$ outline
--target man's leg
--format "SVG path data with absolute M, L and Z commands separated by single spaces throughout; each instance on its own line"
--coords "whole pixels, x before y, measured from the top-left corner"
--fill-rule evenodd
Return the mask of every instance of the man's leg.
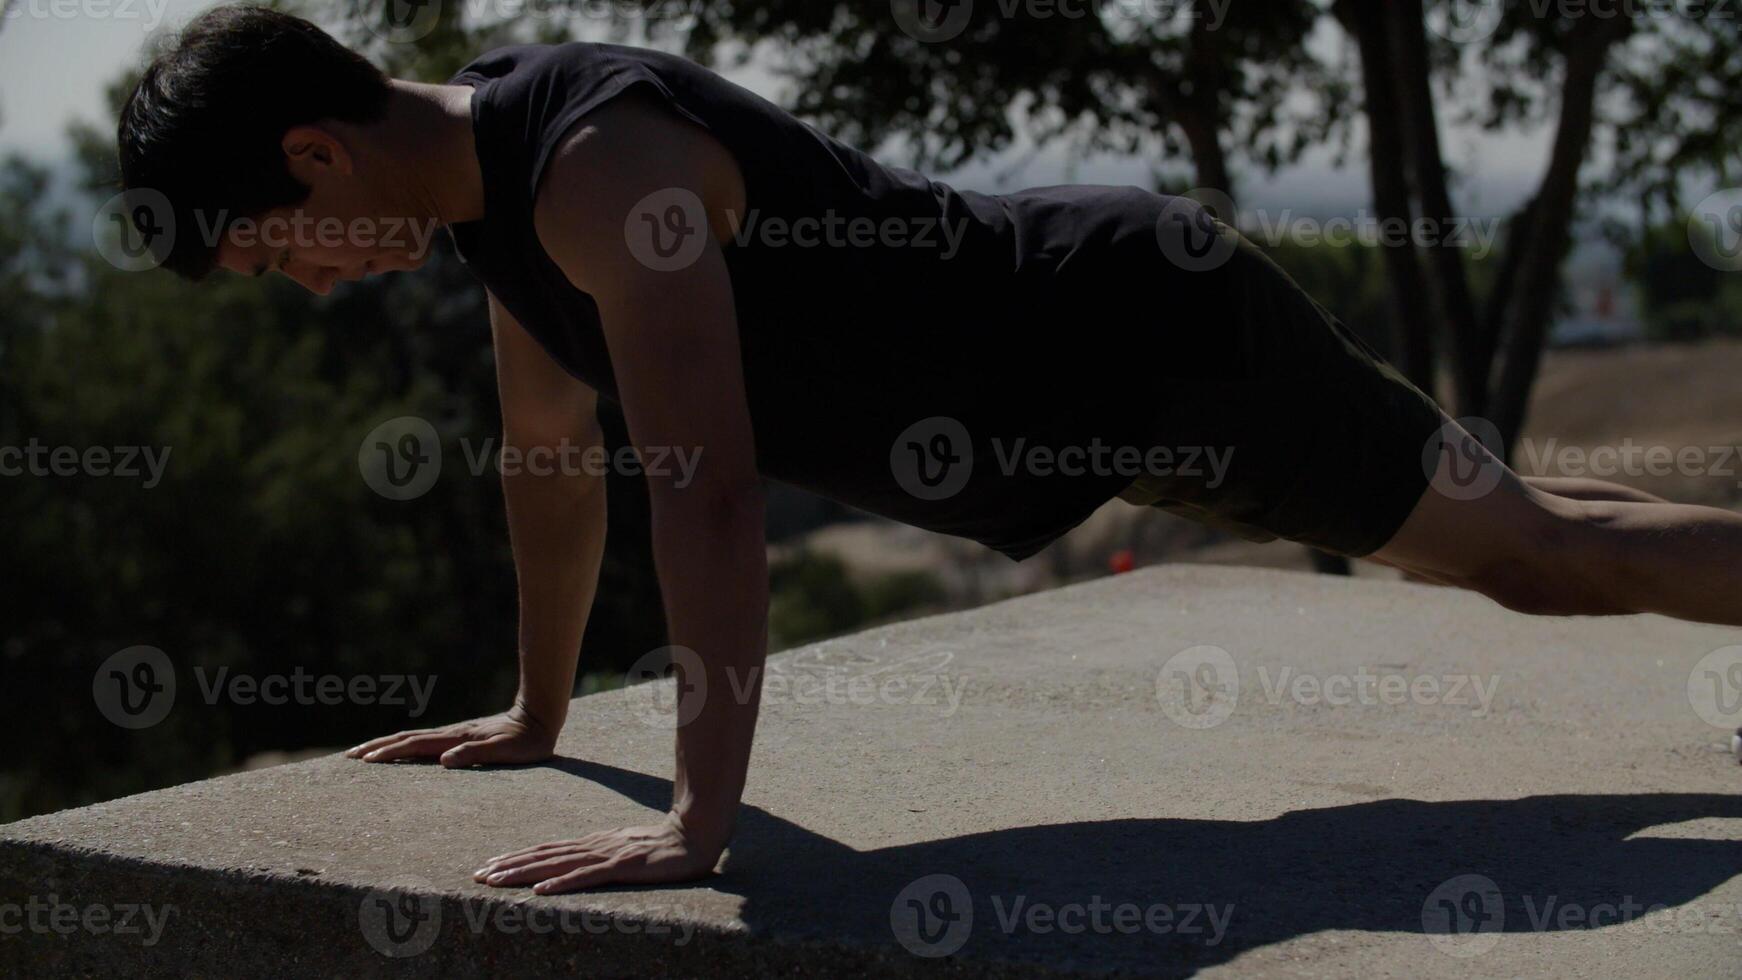
M 1696 621 L 1742 626 L 1742 516 L 1721 509 L 1643 500 L 1619 487 L 1628 498 L 1560 496 L 1514 474 L 1467 435 L 1466 453 L 1480 453 L 1484 465 L 1499 468 L 1499 481 L 1492 491 L 1469 500 L 1429 487 L 1401 529 L 1372 557 L 1436 580 L 1478 590 L 1511 609 L 1538 614 L 1595 615 L 1653 612 Z M 1453 454 L 1443 454 L 1435 485 L 1452 486 Z
M 1590 478 L 1560 477 L 1526 477 L 1520 477 L 1528 486 L 1565 498 L 1590 501 L 1622 501 L 1642 503 L 1669 503 L 1669 501 L 1642 490 L 1611 482 Z M 1405 580 L 1448 586 L 1455 583 L 1436 577 L 1423 569 L 1405 567 L 1387 560 L 1379 554 L 1364 556 L 1376 564 L 1394 569 L 1402 573 Z
M 1527 477 L 1520 477 L 1531 487 L 1559 496 L 1577 500 L 1630 502 L 1663 504 L 1669 501 L 1644 491 L 1616 483 L 1590 478 L 1562 477 Z

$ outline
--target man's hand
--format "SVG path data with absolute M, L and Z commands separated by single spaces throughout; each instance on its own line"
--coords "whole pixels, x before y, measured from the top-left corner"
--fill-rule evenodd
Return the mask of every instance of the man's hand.
M 371 740 L 347 751 L 347 757 L 370 762 L 386 762 L 439 756 L 443 767 L 456 768 L 486 764 L 522 764 L 542 761 L 553 756 L 557 733 L 517 705 L 505 713 L 438 728 L 408 731 Z
M 536 894 L 554 894 L 613 883 L 634 884 L 674 883 L 704 877 L 713 870 L 723 849 L 693 840 L 675 814 L 668 814 L 663 823 L 591 834 L 575 840 L 546 843 L 493 858 L 474 874 L 474 880 L 498 887 L 532 886 Z

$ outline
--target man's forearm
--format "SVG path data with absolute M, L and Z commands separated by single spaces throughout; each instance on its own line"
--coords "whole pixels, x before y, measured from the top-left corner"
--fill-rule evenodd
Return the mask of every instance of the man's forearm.
M 509 527 L 518 582 L 520 684 L 516 703 L 554 737 L 562 725 L 572 696 L 581 642 L 596 591 L 605 541 L 607 496 L 604 478 L 587 475 L 520 473 L 503 477 Z
M 695 651 L 704 667 L 705 679 L 681 678 L 678 710 L 685 723 L 678 728 L 673 810 L 698 845 L 714 849 L 723 848 L 729 838 L 745 782 L 759 706 L 762 669 L 766 658 L 768 591 L 763 499 L 759 488 L 730 494 L 672 492 L 668 500 L 655 502 L 654 546 L 673 644 Z

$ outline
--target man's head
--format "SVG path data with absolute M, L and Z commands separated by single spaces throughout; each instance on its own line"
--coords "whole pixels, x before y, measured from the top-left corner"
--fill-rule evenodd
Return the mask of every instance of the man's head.
M 393 190 L 404 185 L 359 146 L 358 128 L 384 120 L 393 91 L 391 81 L 377 68 L 307 21 L 260 6 L 219 6 L 197 18 L 152 60 L 120 112 L 118 147 L 124 189 L 158 191 L 169 201 L 176 234 L 163 264 L 194 281 L 220 266 L 247 275 L 280 269 L 313 291 L 325 293 L 334 283 L 375 272 L 414 268 L 423 260 L 420 238 L 407 233 L 391 212 Z

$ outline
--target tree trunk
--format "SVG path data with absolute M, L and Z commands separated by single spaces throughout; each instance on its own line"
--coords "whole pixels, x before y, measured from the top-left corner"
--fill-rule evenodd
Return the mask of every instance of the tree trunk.
M 1226 82 L 1221 61 L 1217 50 L 1218 38 L 1207 26 L 1204 18 L 1193 18 L 1188 40 L 1186 86 L 1180 100 L 1178 118 L 1193 155 L 1197 187 L 1215 189 L 1232 197 L 1234 189 L 1221 134 L 1225 122 L 1221 108 L 1221 93 Z M 1233 226 L 1235 215 L 1217 215 L 1227 223 Z
M 1192 153 L 1196 187 L 1211 188 L 1232 196 L 1233 189 L 1225 151 L 1221 144 L 1220 135 L 1215 119 L 1198 117 L 1198 107 L 1192 98 L 1183 106 L 1178 120 Z M 1224 221 L 1233 224 L 1233 215 L 1217 215 Z
M 1518 273 L 1520 255 L 1524 254 L 1530 234 L 1534 200 L 1528 200 L 1508 219 L 1494 283 L 1484 301 L 1480 327 L 1482 334 L 1479 342 L 1489 353 L 1488 371 L 1491 377 L 1494 372 L 1492 361 L 1498 351 L 1498 343 L 1505 317 L 1510 308 Z
M 1451 240 L 1457 231 L 1456 215 L 1449 194 L 1433 96 L 1422 0 L 1392 0 L 1381 5 L 1387 23 L 1392 69 L 1406 141 L 1406 160 L 1418 198 L 1422 218 L 1432 225 L 1431 241 L 1421 244 L 1426 254 L 1429 294 L 1440 336 L 1450 348 L 1457 413 L 1482 414 L 1487 403 L 1488 375 L 1493 355 L 1491 343 L 1485 348 L 1466 267 L 1458 244 Z
M 1399 226 L 1407 230 L 1412 214 L 1403 147 L 1404 135 L 1392 64 L 1388 51 L 1384 0 L 1351 0 L 1338 4 L 1340 15 L 1357 40 L 1361 59 L 1365 114 L 1368 122 L 1370 147 L 1369 158 L 1375 210 L 1382 230 L 1381 246 L 1390 284 L 1389 295 L 1394 340 L 1392 358 L 1401 373 L 1431 395 L 1435 389 L 1431 321 L 1422 272 L 1407 231 L 1400 239 L 1393 233 Z
M 1627 18 L 1587 18 L 1581 20 L 1568 40 L 1558 124 L 1549 165 L 1531 206 L 1525 234 L 1513 247 L 1519 249 L 1512 298 L 1503 319 L 1502 358 L 1489 415 L 1507 447 L 1514 446 L 1525 422 L 1529 395 L 1537 373 L 1561 281 L 1561 266 L 1569 248 L 1571 226 L 1578 189 L 1578 174 L 1587 155 L 1594 122 L 1596 85 L 1612 45 L 1622 39 L 1630 28 Z

